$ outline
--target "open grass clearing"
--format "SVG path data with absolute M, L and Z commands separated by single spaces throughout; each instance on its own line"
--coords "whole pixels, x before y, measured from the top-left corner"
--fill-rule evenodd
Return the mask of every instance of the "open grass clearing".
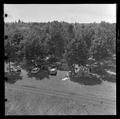
M 16 90 L 8 88 L 5 91 L 5 96 L 8 100 L 5 104 L 5 114 L 8 115 L 45 115 L 71 115 L 69 114 L 78 115 L 102 115 L 109 114 L 111 115 L 116 114 L 115 107 L 115 106 L 110 107 L 109 105 L 105 105 L 105 103 L 89 102 L 89 100 L 84 99 L 84 96 L 77 101 L 72 99 L 61 97 L 53 95 L 39 94 L 37 92 L 31 93 L 29 90 L 27 91 L 18 90 L 19 88 Z

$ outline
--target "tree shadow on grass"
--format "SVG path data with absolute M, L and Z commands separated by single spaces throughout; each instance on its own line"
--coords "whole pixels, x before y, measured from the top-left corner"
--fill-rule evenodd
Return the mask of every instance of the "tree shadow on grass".
M 97 70 L 92 73 L 95 73 L 101 76 L 102 80 L 110 82 L 116 82 L 116 75 L 112 75 L 106 72 L 105 69 L 101 69 L 103 70 Z
M 114 83 L 116 83 L 116 75 L 111 75 L 107 73 L 105 74 L 107 75 L 102 76 L 102 80 Z
M 34 78 L 33 77 L 37 80 L 41 80 L 45 78 L 49 78 L 49 72 L 46 70 L 42 70 L 37 73 L 35 74 L 29 72 L 28 75 L 28 77 L 32 78 L 30 77 Z
M 102 83 L 102 81 L 98 78 L 94 76 L 90 76 L 92 77 L 72 77 L 70 80 L 74 82 L 76 82 L 83 85 L 98 85 Z
M 22 79 L 22 76 L 20 76 L 20 73 L 14 72 L 8 73 L 10 72 L 5 72 L 6 83 L 14 84 L 15 82 Z
M 102 80 L 115 83 L 116 81 L 116 75 L 113 75 L 109 74 L 104 68 L 102 69 L 97 69 L 92 72 L 93 73 L 97 74 L 101 76 Z M 115 70 L 115 68 L 113 66 L 111 69 L 113 69 L 114 72 Z M 110 69 L 111 68 L 107 68 L 109 71 Z

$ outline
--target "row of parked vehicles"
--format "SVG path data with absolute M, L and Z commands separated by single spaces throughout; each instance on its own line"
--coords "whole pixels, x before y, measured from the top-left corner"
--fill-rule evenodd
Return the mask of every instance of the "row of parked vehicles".
M 52 66 L 48 66 L 47 69 L 48 70 L 50 75 L 57 75 L 57 69 L 56 65 L 50 65 Z M 21 68 L 22 67 L 18 66 L 11 65 L 10 68 L 11 73 L 12 72 L 16 72 L 20 73 L 21 72 Z M 39 73 L 40 70 L 43 70 L 43 67 L 40 68 L 36 66 L 32 68 L 30 72 L 30 73 L 35 74 Z M 7 71 L 9 71 L 9 67 L 7 67 Z
M 50 75 L 57 75 L 57 68 L 54 64 L 53 66 L 49 66 L 48 69 Z M 34 74 L 39 72 L 41 69 L 42 68 L 36 67 L 32 69 L 31 72 L 32 73 Z
M 11 65 L 10 67 L 10 71 L 13 72 L 21 72 L 21 67 L 19 66 L 15 66 Z M 9 67 L 7 67 L 7 71 L 9 71 Z

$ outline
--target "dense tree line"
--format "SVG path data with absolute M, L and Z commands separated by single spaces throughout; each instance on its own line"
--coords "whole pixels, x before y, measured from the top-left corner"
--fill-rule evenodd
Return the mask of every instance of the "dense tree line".
M 57 60 L 55 61 L 59 61 L 64 58 L 69 66 L 73 66 L 73 64 L 86 65 L 87 61 L 89 57 L 93 57 L 96 61 L 99 61 L 106 58 L 111 56 L 116 53 L 116 24 L 114 23 L 110 24 L 110 23 L 103 22 L 99 23 L 92 23 L 86 24 L 72 23 L 72 24 L 64 22 L 52 21 L 54 22 L 42 23 L 26 23 L 22 22 L 12 23 L 5 23 L 5 33 L 8 37 L 8 38 L 4 40 L 5 54 L 12 60 L 18 61 L 19 62 L 25 60 L 29 63 L 33 61 L 41 64 L 41 63 L 46 56 L 52 56 Z

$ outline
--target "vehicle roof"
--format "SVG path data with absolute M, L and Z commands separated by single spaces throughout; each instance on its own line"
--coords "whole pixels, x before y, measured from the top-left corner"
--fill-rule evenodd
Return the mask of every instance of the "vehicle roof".
M 39 69 L 39 67 L 34 67 L 36 68 L 32 68 L 35 69 Z

